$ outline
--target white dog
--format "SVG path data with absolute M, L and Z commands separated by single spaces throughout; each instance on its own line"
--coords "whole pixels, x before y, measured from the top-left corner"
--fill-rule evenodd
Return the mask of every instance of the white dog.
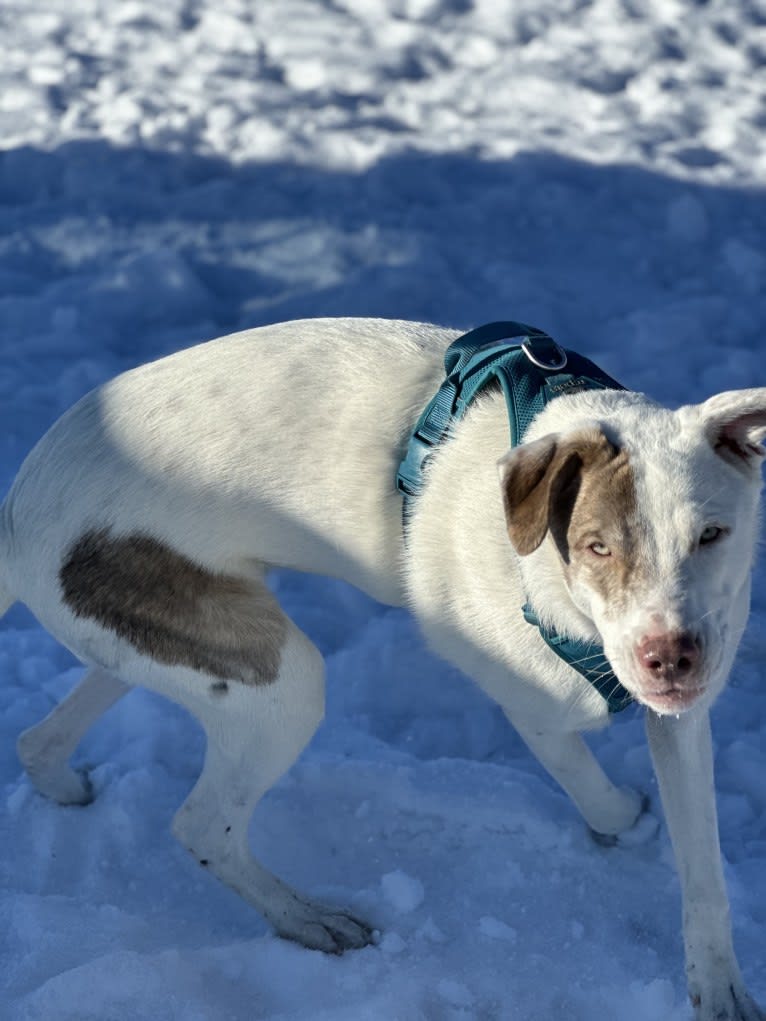
M 126 373 L 85 397 L 53 426 L 27 459 L 2 509 L 0 537 L 0 610 L 20 600 L 89 667 L 79 685 L 46 720 L 20 736 L 19 755 L 38 790 L 63 803 L 86 803 L 90 787 L 67 763 L 84 731 L 132 685 L 143 685 L 182 703 L 200 720 L 208 736 L 204 772 L 174 820 L 174 833 L 199 861 L 250 902 L 286 937 L 329 952 L 364 945 L 372 938 L 368 926 L 298 895 L 253 859 L 247 841 L 248 821 L 257 801 L 298 756 L 323 716 L 323 662 L 317 650 L 282 611 L 263 581 L 273 564 L 342 577 L 383 602 L 411 607 L 432 645 L 495 698 L 534 753 L 573 799 L 594 833 L 613 837 L 633 827 L 642 809 L 640 796 L 610 783 L 577 732 L 606 725 L 610 707 L 600 691 L 551 649 L 551 636 L 600 643 L 621 685 L 647 708 L 647 730 L 683 889 L 685 946 L 690 995 L 700 1021 L 762 1021 L 766 1016 L 747 995 L 734 954 L 718 842 L 708 710 L 726 681 L 747 616 L 759 507 L 761 440 L 766 424 L 766 389 L 729 392 L 672 413 L 626 390 L 562 386 L 510 453 L 507 399 L 496 385 L 487 385 L 430 449 L 415 441 L 416 478 L 404 521 L 395 479 L 415 422 L 444 382 L 443 357 L 456 331 L 405 322 L 344 319 L 287 323 L 250 331 L 204 344 Z

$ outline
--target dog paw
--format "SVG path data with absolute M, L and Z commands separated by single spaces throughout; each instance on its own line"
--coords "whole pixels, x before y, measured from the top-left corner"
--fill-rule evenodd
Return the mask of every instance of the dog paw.
M 39 793 L 63 805 L 88 805 L 93 799 L 93 789 L 86 773 L 73 770 L 62 756 L 61 751 L 49 737 L 45 729 L 38 725 L 21 733 L 17 741 L 17 754 L 31 782 Z
M 340 914 L 336 914 L 323 918 L 311 927 L 312 937 L 316 933 L 319 945 L 315 947 L 329 953 L 341 954 L 348 950 L 360 949 L 375 942 L 376 932 L 368 925 L 351 917 Z
M 39 793 L 63 806 L 86 806 L 94 800 L 94 793 L 92 783 L 85 771 L 75 771 L 69 768 L 53 771 L 37 771 L 27 767 L 28 776 L 34 786 Z
M 333 954 L 341 954 L 348 950 L 360 949 L 376 942 L 378 932 L 367 924 L 348 915 L 314 905 L 305 904 L 299 915 L 271 921 L 279 936 L 298 943 L 307 948 Z
M 641 798 L 639 813 L 632 825 L 626 829 L 616 834 L 602 833 L 590 828 L 590 833 L 593 840 L 602 847 L 631 847 L 646 843 L 655 837 L 659 829 L 659 820 L 651 813 L 649 797 L 644 794 Z
M 708 995 L 690 993 L 690 998 L 694 1011 L 695 1021 L 766 1021 L 766 1013 L 758 1006 L 741 986 L 731 985 Z

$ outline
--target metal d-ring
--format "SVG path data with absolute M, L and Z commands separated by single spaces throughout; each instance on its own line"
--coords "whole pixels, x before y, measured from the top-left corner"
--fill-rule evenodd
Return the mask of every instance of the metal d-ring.
M 528 337 L 521 343 L 521 348 L 525 355 L 535 366 L 546 371 L 557 371 L 563 369 L 567 363 L 567 353 L 551 338 Z M 539 352 L 535 353 L 534 348 L 535 344 L 547 346 L 549 352 L 548 359 Z

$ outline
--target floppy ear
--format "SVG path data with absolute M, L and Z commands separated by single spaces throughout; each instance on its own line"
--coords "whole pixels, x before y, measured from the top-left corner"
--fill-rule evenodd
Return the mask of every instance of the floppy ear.
M 766 452 L 761 445 L 766 435 L 766 388 L 751 389 L 725 392 L 712 397 L 698 407 L 698 411 L 707 437 L 716 453 L 736 467 L 753 467 L 759 465 Z
M 552 434 L 537 440 L 512 449 L 498 462 L 506 521 L 511 542 L 519 555 L 526 555 L 534 551 L 542 542 L 548 528 L 550 486 L 555 472 L 554 463 L 559 445 L 559 435 Z
M 597 427 L 563 437 L 559 434 L 552 434 L 512 449 L 498 462 L 507 528 L 511 542 L 519 556 L 529 555 L 540 546 L 549 528 L 554 507 L 562 511 L 568 519 L 577 496 L 579 475 L 583 467 L 600 459 L 609 460 L 617 451 Z

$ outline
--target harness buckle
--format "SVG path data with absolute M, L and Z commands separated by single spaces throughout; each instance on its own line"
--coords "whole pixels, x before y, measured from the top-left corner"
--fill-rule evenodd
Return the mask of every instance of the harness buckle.
M 559 371 L 567 365 L 567 354 L 551 337 L 526 337 L 521 345 L 521 349 L 530 362 L 537 367 L 547 372 L 554 371 Z
M 417 430 L 411 437 L 406 454 L 399 467 L 396 478 L 396 487 L 399 492 L 408 497 L 412 497 L 418 495 L 422 486 L 421 480 L 423 469 L 435 445 L 434 441 Z

